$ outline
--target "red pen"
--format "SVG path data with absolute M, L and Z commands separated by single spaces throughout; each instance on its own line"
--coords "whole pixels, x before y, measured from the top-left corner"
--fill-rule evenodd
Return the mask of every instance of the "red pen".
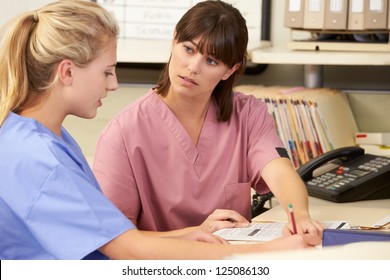
M 297 234 L 297 231 L 295 218 L 292 205 L 291 202 L 288 206 L 289 211 L 292 225 L 293 227 L 293 234 Z

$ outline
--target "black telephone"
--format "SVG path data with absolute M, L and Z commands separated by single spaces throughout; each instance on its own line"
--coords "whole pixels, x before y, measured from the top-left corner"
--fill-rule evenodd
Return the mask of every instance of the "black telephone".
M 297 171 L 306 184 L 309 195 L 315 197 L 335 202 L 348 202 L 375 199 L 383 199 L 390 198 L 390 158 L 386 157 L 369 154 L 365 154 L 364 149 L 352 146 L 337 149 L 323 154 L 298 168 Z

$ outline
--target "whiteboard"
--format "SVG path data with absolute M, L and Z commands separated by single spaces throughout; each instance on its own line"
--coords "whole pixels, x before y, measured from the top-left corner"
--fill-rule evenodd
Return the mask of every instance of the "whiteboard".
M 171 42 L 173 35 L 175 25 L 186 11 L 194 5 L 203 0 L 97 0 L 97 2 L 103 6 L 115 16 L 119 24 L 120 30 L 120 38 L 118 48 L 118 62 L 149 63 L 164 63 L 168 61 L 170 52 Z M 224 0 L 240 10 L 247 23 L 249 40 L 248 47 L 249 50 L 260 47 L 265 42 L 261 42 L 261 26 L 262 0 Z
M 5 0 L 0 0 L 0 26 L 1 26 L 9 20 L 22 12 L 28 11 L 32 11 L 53 1 L 54 0 L 11 0 L 13 1 Z
M 202 0 L 95 0 L 100 4 L 112 13 L 113 13 L 117 20 L 120 28 L 120 36 L 118 46 L 118 62 L 133 63 L 166 63 L 169 58 L 172 37 L 175 25 L 184 13 L 191 7 Z M 261 30 L 262 0 L 225 0 L 240 10 L 247 22 L 249 38 L 248 51 L 269 44 L 269 42 L 260 41 L 261 35 Z M 0 25 L 2 25 L 10 19 L 23 11 L 31 11 L 53 1 L 54 0 L 0 0 Z
M 110 0 L 98 0 L 96 1 L 113 13 L 119 23 L 121 32 L 121 38 L 130 39 L 163 39 L 161 40 L 171 39 L 176 24 L 186 11 L 201 0 Z M 242 1 L 234 0 L 224 0 L 235 6 L 242 13 L 246 20 L 250 39 L 260 39 L 261 6 L 262 0 L 246 0 Z

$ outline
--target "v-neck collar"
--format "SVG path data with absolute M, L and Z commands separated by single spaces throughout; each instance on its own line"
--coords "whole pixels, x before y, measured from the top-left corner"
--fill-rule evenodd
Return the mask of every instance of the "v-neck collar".
M 217 123 L 216 114 L 216 107 L 215 102 L 211 102 L 207 111 L 204 123 L 202 127 L 197 145 L 195 145 L 190 136 L 173 113 L 158 95 L 156 92 L 151 92 L 151 103 L 156 113 L 166 125 L 170 131 L 175 137 L 189 160 L 193 166 L 198 176 L 201 176 L 203 170 L 209 156 L 209 148 L 212 144 L 216 140 L 214 136 Z

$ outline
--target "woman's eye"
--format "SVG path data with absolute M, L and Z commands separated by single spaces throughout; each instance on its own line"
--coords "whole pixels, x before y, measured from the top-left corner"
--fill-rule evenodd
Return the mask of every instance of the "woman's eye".
M 192 48 L 188 46 L 184 46 L 185 51 L 188 53 L 193 52 L 193 49 Z
M 115 75 L 111 72 L 105 72 L 105 75 L 108 76 L 112 76 Z
M 218 63 L 215 59 L 211 58 L 207 58 L 207 62 L 212 65 L 218 65 Z

